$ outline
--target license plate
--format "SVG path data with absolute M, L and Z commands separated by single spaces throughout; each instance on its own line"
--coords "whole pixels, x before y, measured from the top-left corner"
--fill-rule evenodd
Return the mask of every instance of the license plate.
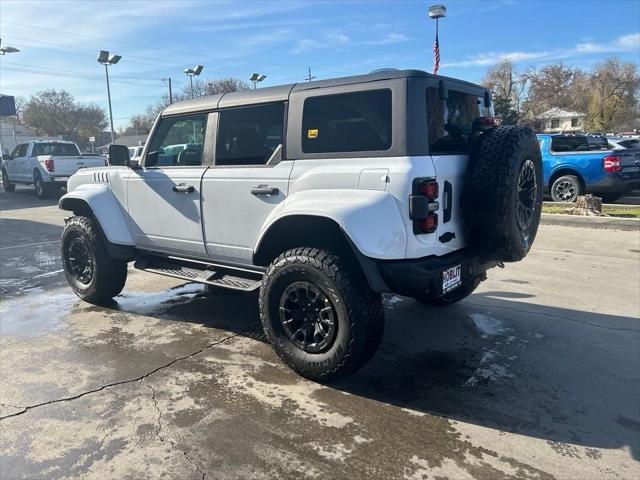
M 456 265 L 458 266 L 451 267 L 443 271 L 442 292 L 443 294 L 448 292 L 458 287 L 461 283 L 461 265 Z

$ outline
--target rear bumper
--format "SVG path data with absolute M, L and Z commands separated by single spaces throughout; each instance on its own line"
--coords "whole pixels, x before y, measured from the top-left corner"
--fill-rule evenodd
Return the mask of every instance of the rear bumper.
M 625 193 L 640 188 L 640 173 L 635 172 L 630 174 L 610 174 L 597 182 L 586 184 L 586 190 L 589 193 Z
M 376 265 L 388 290 L 399 295 L 410 296 L 420 296 L 426 294 L 436 297 L 442 296 L 443 271 L 451 267 L 461 265 L 461 286 L 472 283 L 479 277 L 484 278 L 487 270 L 496 266 L 498 262 L 482 260 L 467 250 L 462 250 L 440 257 L 431 256 L 426 258 L 386 261 L 377 260 Z

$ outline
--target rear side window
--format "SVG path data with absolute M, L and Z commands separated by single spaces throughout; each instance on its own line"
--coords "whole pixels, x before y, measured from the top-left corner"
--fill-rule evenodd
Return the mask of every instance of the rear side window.
M 453 90 L 448 90 L 448 96 L 446 100 L 440 98 L 439 88 L 428 88 L 426 95 L 427 123 L 430 152 L 434 154 L 457 153 L 468 153 L 473 133 L 473 120 L 483 116 L 492 116 L 491 109 L 484 105 L 484 97 Z
M 551 144 L 551 151 L 556 152 L 573 152 L 588 151 L 593 149 L 596 147 L 591 147 L 586 137 L 580 136 L 559 136 L 555 137 L 552 137 Z
M 263 165 L 267 163 L 276 148 L 282 143 L 284 116 L 284 103 L 262 105 L 229 109 L 220 111 L 217 145 L 215 165 Z
M 35 143 L 33 147 L 32 154 L 34 156 L 44 155 L 59 156 L 72 156 L 81 155 L 77 148 L 74 144 L 56 143 Z
M 302 149 L 304 153 L 321 153 L 379 151 L 388 150 L 392 143 L 392 98 L 390 89 L 322 96 L 307 98 L 304 103 L 302 126 Z

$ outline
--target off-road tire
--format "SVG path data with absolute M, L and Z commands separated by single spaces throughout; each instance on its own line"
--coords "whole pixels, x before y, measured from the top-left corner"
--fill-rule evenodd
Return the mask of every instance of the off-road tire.
M 451 305 L 460 301 L 466 298 L 474 292 L 481 282 L 479 278 L 472 283 L 461 286 L 451 292 L 438 297 L 430 296 L 431 295 L 415 296 L 414 298 L 421 303 L 432 306 L 442 306 Z
M 583 189 L 581 181 L 577 176 L 571 175 L 563 175 L 554 180 L 550 188 L 551 197 L 554 202 L 564 202 L 568 203 L 575 202 L 578 196 L 583 194 Z M 560 197 L 561 193 L 558 189 L 560 185 L 569 185 L 573 192 L 570 198 Z
M 2 169 L 2 180 L 3 188 L 5 192 L 11 193 L 15 191 L 16 186 L 15 184 L 10 182 L 8 175 L 5 169 Z
M 48 198 L 51 192 L 50 186 L 45 182 L 43 180 L 40 173 L 36 170 L 33 175 L 33 180 L 36 196 L 41 199 Z
M 526 256 L 535 238 L 540 220 L 542 201 L 543 179 L 541 154 L 538 141 L 531 128 L 515 126 L 500 126 L 481 134 L 472 145 L 470 162 L 465 182 L 463 201 L 467 242 L 482 258 L 506 262 L 518 261 Z M 519 181 L 526 168 L 531 174 L 531 182 L 533 186 L 530 197 L 531 213 L 528 217 L 528 222 L 522 222 L 524 227 L 520 225 L 519 208 L 521 197 L 519 191 Z
M 320 249 L 307 247 L 293 249 L 283 253 L 270 264 L 261 285 L 259 298 L 260 314 L 265 334 L 282 360 L 301 376 L 318 381 L 330 381 L 352 374 L 368 362 L 376 351 L 382 339 L 384 330 L 384 314 L 381 296 L 372 291 L 358 268 L 333 254 Z M 327 350 L 320 353 L 308 353 L 293 342 L 285 332 L 280 316 L 279 308 L 281 297 L 288 286 L 301 281 L 310 283 L 321 290 L 329 299 L 334 309 L 337 327 L 334 341 Z
M 125 261 L 111 258 L 108 254 L 99 226 L 94 218 L 83 216 L 74 216 L 66 224 L 63 231 L 61 243 L 61 249 L 62 261 L 65 275 L 69 284 L 78 297 L 90 303 L 101 305 L 108 303 L 121 292 L 124 287 L 127 276 L 127 265 Z M 68 252 L 69 242 L 81 236 L 86 242 L 93 264 L 93 274 L 89 282 L 83 283 L 74 276 L 71 270 Z
M 618 193 L 604 193 L 600 194 L 596 194 L 596 196 L 600 197 L 605 204 L 612 203 L 618 200 L 624 196 L 624 194 Z

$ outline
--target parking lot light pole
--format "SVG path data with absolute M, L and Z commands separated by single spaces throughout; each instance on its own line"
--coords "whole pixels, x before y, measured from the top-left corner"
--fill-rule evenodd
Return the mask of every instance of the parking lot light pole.
M 108 72 L 108 68 L 110 65 L 114 65 L 118 63 L 122 57 L 119 55 L 114 54 L 110 55 L 109 51 L 101 50 L 98 57 L 97 61 L 105 67 L 106 81 L 107 85 L 108 101 L 110 121 L 111 137 L 111 144 L 115 144 L 115 134 L 113 122 L 112 106 L 111 101 L 109 78 Z
M 436 20 L 436 32 L 434 44 L 433 48 L 434 54 L 434 75 L 437 75 L 439 70 L 440 64 L 440 54 L 439 35 L 438 37 L 439 29 L 439 19 L 446 17 L 446 7 L 441 4 L 429 6 L 428 14 L 430 18 Z
M 253 73 L 249 79 L 253 84 L 254 89 L 256 89 L 258 83 L 263 81 L 266 77 L 266 75 L 261 74 L 257 73 Z
M 192 68 L 188 68 L 184 70 L 184 73 L 188 75 L 190 80 L 190 92 L 192 100 L 194 98 L 193 87 L 193 76 L 199 76 L 202 71 L 204 67 L 201 65 L 196 65 L 196 67 Z

